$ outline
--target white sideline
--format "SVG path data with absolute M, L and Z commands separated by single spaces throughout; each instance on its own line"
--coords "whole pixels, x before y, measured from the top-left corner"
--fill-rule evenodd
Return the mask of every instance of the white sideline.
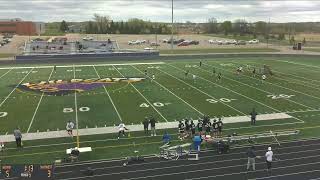
M 23 134 L 23 140 L 28 140 L 47 139 L 54 138 L 71 137 L 67 134 L 66 130 L 62 130 L 58 131 L 41 132 L 31 133 L 27 133 Z M 79 129 L 79 135 L 83 136 L 87 135 L 104 134 L 118 133 L 118 128 L 115 126 L 110 127 L 90 128 L 83 129 Z M 281 120 L 290 118 L 294 118 L 293 117 L 285 113 L 276 113 L 272 114 L 262 114 L 257 116 L 257 121 L 261 121 L 276 120 L 276 119 Z M 232 123 L 246 122 L 250 122 L 251 118 L 248 116 L 238 116 L 234 117 L 226 117 L 222 119 L 225 124 Z M 162 129 L 177 128 L 178 126 L 178 122 L 174 121 L 175 122 L 161 122 L 156 124 L 157 129 Z M 143 127 L 140 123 L 136 125 L 129 125 L 125 126 L 132 132 L 141 131 L 143 131 Z M 11 133 L 10 135 L 4 135 L 0 136 L 0 142 L 13 142 L 15 141 L 14 137 Z M 193 122 L 197 123 L 197 119 Z
M 95 63 L 94 66 L 119 66 L 136 65 L 155 65 L 164 64 L 164 62 L 160 62 L 144 63 L 126 63 L 108 64 L 99 64 L 99 62 L 98 61 L 96 65 Z M 37 69 L 44 68 L 53 68 L 52 64 L 51 66 L 26 66 L 8 67 L 0 67 L 0 70 L 24 69 L 37 68 Z M 58 68 L 62 67 L 92 67 L 93 65 L 94 64 L 80 64 L 78 65 L 59 65 L 55 66 Z

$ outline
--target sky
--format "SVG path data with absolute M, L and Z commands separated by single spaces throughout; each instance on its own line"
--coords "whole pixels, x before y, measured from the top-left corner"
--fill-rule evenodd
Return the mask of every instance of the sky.
M 20 18 L 24 20 L 40 21 L 45 22 L 62 21 L 62 20 L 78 22 L 83 21 L 92 20 L 94 13 L 108 16 L 115 21 L 126 20 L 130 18 L 141 18 L 139 19 L 161 22 L 171 22 L 171 0 L 0 0 L 0 19 Z M 214 17 L 220 22 L 226 20 L 244 19 L 249 22 L 266 21 L 277 22 L 320 22 L 320 0 L 301 0 L 299 1 L 285 0 L 198 0 L 174 0 L 174 22 L 184 22 L 188 21 L 195 22 L 206 22 L 209 18 Z

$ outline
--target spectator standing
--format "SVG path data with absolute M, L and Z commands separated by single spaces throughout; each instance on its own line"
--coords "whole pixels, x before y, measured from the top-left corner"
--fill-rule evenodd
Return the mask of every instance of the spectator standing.
M 149 132 L 148 133 L 149 122 L 148 117 L 145 117 L 144 122 L 143 120 L 144 132 L 147 136 Z
M 272 147 L 268 147 L 268 150 L 265 155 L 266 159 L 267 168 L 267 172 L 270 173 L 271 171 L 271 166 L 273 158 L 273 152 L 271 148 Z
M 257 157 L 255 152 L 255 148 L 256 147 L 252 146 L 248 149 L 247 154 L 248 160 L 247 167 L 247 171 L 249 171 L 250 167 L 251 165 L 254 172 L 255 170 L 255 158 Z
M 156 136 L 156 126 L 155 128 L 156 124 L 156 121 L 154 117 L 152 115 L 150 119 L 151 131 L 151 136 Z
M 13 134 L 14 132 L 14 135 L 16 142 L 17 147 L 20 148 L 22 147 L 22 134 L 19 128 L 18 127 L 14 130 Z

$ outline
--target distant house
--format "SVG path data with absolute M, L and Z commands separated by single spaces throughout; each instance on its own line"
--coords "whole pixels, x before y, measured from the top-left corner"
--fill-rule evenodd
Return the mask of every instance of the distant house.
M 73 33 L 80 33 L 84 31 L 85 30 L 85 26 L 83 24 L 79 23 L 75 24 L 73 24 L 68 26 L 69 30 L 68 32 Z

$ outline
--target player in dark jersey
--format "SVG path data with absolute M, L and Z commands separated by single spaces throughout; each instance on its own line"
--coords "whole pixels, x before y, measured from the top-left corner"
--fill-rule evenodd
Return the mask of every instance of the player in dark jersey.
M 186 117 L 185 119 L 185 123 L 184 121 L 185 125 L 185 130 L 188 135 L 190 133 L 190 129 L 191 127 L 189 123 L 189 121 Z
M 202 119 L 199 119 L 198 121 L 197 128 L 199 133 L 201 134 L 203 130 L 203 123 Z
M 214 67 L 212 70 L 212 75 L 213 77 L 216 73 L 216 71 Z
M 56 74 L 56 66 L 55 64 L 53 69 Z
M 214 120 L 212 124 L 213 133 L 213 137 L 217 137 L 218 125 L 216 120 Z
M 148 75 L 147 68 L 144 72 L 146 79 Z
M 183 122 L 181 121 L 179 121 L 178 129 L 179 131 L 179 139 L 181 139 L 182 140 L 184 136 L 185 130 L 185 126 Z
M 218 123 L 218 136 L 220 136 L 221 138 L 222 134 L 223 123 L 221 118 L 220 117 L 217 123 Z
M 189 70 L 185 71 L 185 78 L 188 76 L 189 72 Z
M 190 125 L 192 137 L 195 135 L 196 127 L 193 121 L 191 119 L 191 124 Z
M 254 68 L 252 72 L 253 77 L 257 76 L 256 75 L 256 69 Z
M 211 129 L 211 125 L 212 125 L 210 121 L 210 119 L 205 125 L 206 131 L 206 135 L 210 135 Z
M 199 64 L 200 68 L 202 65 L 202 61 L 200 61 Z

